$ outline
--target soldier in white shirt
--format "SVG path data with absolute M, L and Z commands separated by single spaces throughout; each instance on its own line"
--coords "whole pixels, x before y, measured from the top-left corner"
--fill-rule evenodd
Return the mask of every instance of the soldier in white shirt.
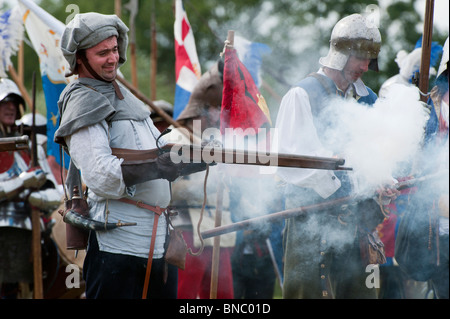
M 323 139 L 323 129 L 326 124 L 318 120 L 321 111 L 330 100 L 336 98 L 355 99 L 364 107 L 373 104 L 378 96 L 362 82 L 361 76 L 370 69 L 378 71 L 377 58 L 381 44 L 380 31 L 359 14 L 353 14 L 337 22 L 331 34 L 329 54 L 318 61 L 322 67 L 289 90 L 282 100 L 276 122 L 278 133 L 278 152 L 323 157 L 330 157 L 338 155 L 335 150 L 330 149 Z M 285 277 L 283 291 L 283 298 L 375 298 L 376 291 L 365 286 L 365 266 L 361 262 L 358 237 L 355 232 L 356 222 L 348 216 L 346 220 L 339 219 L 340 207 L 328 211 L 311 214 L 304 218 L 300 217 L 288 220 L 285 236 Z M 345 171 L 279 168 L 278 173 L 281 179 L 286 183 L 285 196 L 287 209 L 314 204 L 347 196 L 351 193 L 351 183 Z M 367 202 L 365 209 L 379 209 L 376 203 Z M 383 220 L 380 212 L 380 220 L 372 223 L 372 227 Z M 358 207 L 359 212 L 363 207 Z

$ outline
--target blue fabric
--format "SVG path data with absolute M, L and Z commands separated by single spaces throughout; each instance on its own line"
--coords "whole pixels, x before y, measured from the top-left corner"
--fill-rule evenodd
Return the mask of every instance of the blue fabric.
M 296 86 L 302 87 L 308 94 L 310 100 L 311 108 L 313 112 L 313 115 L 316 115 L 320 109 L 320 108 L 324 106 L 326 101 L 334 97 L 340 93 L 333 81 L 334 80 L 322 75 L 318 75 L 323 78 L 326 84 L 326 87 L 323 86 L 320 81 L 313 76 L 308 76 L 299 82 Z M 373 90 L 366 86 L 369 93 L 367 96 L 363 96 L 358 99 L 358 103 L 362 104 L 366 104 L 370 106 L 374 104 L 377 99 L 377 95 L 373 91 Z
M 425 129 L 425 143 L 426 143 L 430 142 L 437 133 L 439 128 L 439 122 L 436 111 L 435 110 L 434 104 L 431 98 L 429 98 L 428 101 L 428 105 L 431 106 L 430 118 L 427 122 Z

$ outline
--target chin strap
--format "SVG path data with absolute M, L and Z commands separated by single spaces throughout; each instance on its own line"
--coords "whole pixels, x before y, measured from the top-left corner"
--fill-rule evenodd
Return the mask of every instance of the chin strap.
M 116 81 L 115 80 L 111 81 L 111 82 L 115 90 L 115 92 L 117 96 L 120 100 L 123 100 L 124 98 L 123 94 L 122 94 L 120 89 Z
M 84 54 L 81 54 L 79 55 L 84 65 L 90 74 L 96 79 L 100 81 L 111 83 L 112 83 L 113 86 L 116 94 L 119 99 L 123 101 L 124 97 L 116 81 L 115 80 L 109 81 L 107 81 L 104 79 L 93 70 Z

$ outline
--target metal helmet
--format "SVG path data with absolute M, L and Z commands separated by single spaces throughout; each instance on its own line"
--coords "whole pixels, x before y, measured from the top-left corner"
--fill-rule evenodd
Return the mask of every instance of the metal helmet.
M 443 72 L 447 70 L 448 70 L 449 54 L 449 37 L 447 37 L 447 38 L 444 45 L 443 50 L 441 61 L 436 77 L 437 78 L 442 75 Z
M 128 37 L 127 33 L 129 29 L 116 15 L 105 15 L 93 12 L 74 15 L 74 19 L 69 22 L 66 27 L 61 38 L 61 49 L 65 58 L 68 62 L 72 71 L 75 71 L 77 64 L 77 58 L 76 54 L 78 50 L 88 49 L 96 45 L 106 39 L 112 36 L 116 36 L 118 45 L 119 57 L 119 67 L 126 62 L 126 56 L 128 41 Z
M 346 64 L 350 55 L 355 55 L 356 57 L 370 59 L 369 69 L 378 71 L 378 64 L 377 59 L 381 45 L 381 36 L 377 27 L 370 21 L 359 14 L 353 14 L 344 18 L 337 22 L 332 31 L 330 41 L 330 48 L 327 56 L 320 58 L 319 63 L 324 66 L 338 70 L 342 70 Z
M 21 116 L 21 112 L 22 112 L 19 106 L 21 103 L 24 109 L 25 107 L 25 102 L 17 86 L 12 80 L 5 78 L 0 78 L 0 102 L 6 101 L 10 101 L 12 102 L 16 105 L 17 111 L 17 118 L 18 120 Z

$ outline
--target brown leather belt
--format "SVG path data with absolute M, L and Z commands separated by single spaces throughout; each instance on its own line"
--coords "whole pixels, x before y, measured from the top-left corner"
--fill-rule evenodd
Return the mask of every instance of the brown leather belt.
M 149 285 L 150 276 L 151 272 L 153 255 L 155 243 L 156 238 L 157 228 L 159 217 L 167 208 L 162 208 L 158 206 L 153 206 L 146 204 L 141 201 L 136 201 L 126 198 L 122 198 L 118 200 L 128 204 L 134 205 L 140 208 L 146 209 L 155 213 L 154 223 L 153 226 L 149 254 L 147 264 L 146 274 L 143 288 L 142 299 L 147 299 L 147 293 Z
M 153 206 L 143 203 L 145 202 L 140 201 L 136 201 L 126 198 L 122 198 L 118 200 L 121 202 L 123 202 L 129 204 L 134 205 L 140 208 L 146 209 L 155 213 L 160 216 L 166 209 L 167 208 L 162 208 L 158 206 Z

